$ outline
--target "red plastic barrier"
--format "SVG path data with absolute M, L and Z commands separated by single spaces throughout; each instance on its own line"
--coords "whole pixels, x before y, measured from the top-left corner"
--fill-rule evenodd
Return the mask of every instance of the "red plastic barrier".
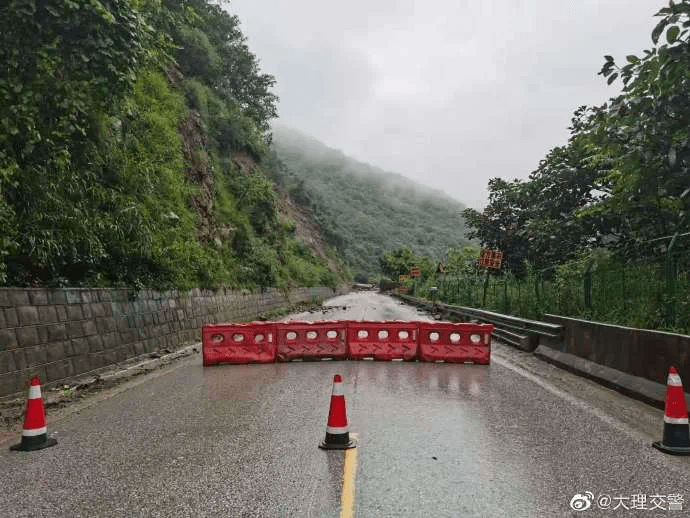
M 276 358 L 276 336 L 275 323 L 269 322 L 251 322 L 247 323 L 206 324 L 202 325 L 202 338 L 203 362 L 205 366 L 223 363 L 241 364 L 252 363 L 273 363 Z
M 347 325 L 348 331 L 348 355 L 350 359 L 356 359 L 373 358 L 377 360 L 390 360 L 394 359 L 413 360 L 417 357 L 418 339 L 418 322 L 391 321 L 385 322 L 357 321 L 349 321 Z
M 342 359 L 347 359 L 346 332 L 346 321 L 286 321 L 277 323 L 277 360 L 283 362 L 295 359 L 318 360 L 323 358 Z
M 452 323 L 444 322 L 423 322 L 419 321 L 419 360 L 426 362 L 444 361 L 454 363 L 460 363 L 471 362 L 477 364 L 490 364 L 491 334 L 495 327 L 491 324 Z

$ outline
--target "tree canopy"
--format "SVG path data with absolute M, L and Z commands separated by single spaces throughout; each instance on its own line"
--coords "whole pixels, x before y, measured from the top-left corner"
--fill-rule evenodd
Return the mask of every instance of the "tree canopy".
M 600 73 L 609 83 L 622 82 L 621 93 L 599 107 L 578 107 L 573 116 L 568 144 L 551 149 L 526 181 L 493 179 L 489 183 L 489 205 L 481 212 L 470 209 L 465 211 L 471 236 L 479 239 L 483 245 L 503 250 L 510 268 L 518 270 L 525 260 L 542 268 L 562 263 L 577 256 L 580 251 L 602 246 L 615 251 L 621 258 L 642 257 L 650 253 L 650 241 L 689 231 L 688 210 L 690 206 L 690 144 L 689 138 L 690 104 L 690 1 L 682 0 L 660 10 L 656 15 L 660 20 L 650 34 L 654 47 L 643 51 L 641 56 L 630 54 L 620 66 L 612 56 L 606 56 Z
M 280 196 L 268 176 L 269 121 L 276 116 L 275 78 L 260 71 L 258 58 L 249 50 L 237 17 L 208 0 L 42 0 L 6 0 L 0 6 L 0 183 L 0 283 L 15 286 L 104 286 L 153 287 L 334 285 L 338 281 L 325 260 L 297 241 L 289 214 L 279 214 Z

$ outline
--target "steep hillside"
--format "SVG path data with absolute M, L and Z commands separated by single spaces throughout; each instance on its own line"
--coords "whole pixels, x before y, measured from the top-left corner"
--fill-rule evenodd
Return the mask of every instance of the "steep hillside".
M 340 251 L 355 275 L 370 277 L 380 272 L 379 258 L 383 252 L 407 244 L 415 253 L 429 255 L 442 260 L 449 247 L 459 247 L 470 243 L 465 236 L 464 220 L 461 213 L 465 206 L 441 192 L 422 186 L 400 175 L 388 172 L 345 156 L 342 152 L 329 148 L 315 139 L 290 128 L 276 124 L 273 128 L 273 147 L 281 164 L 273 168 L 276 179 L 292 199 L 311 212 L 313 221 L 319 225 L 323 237 Z
M 209 0 L 121 0 L 117 2 L 11 1 L 0 4 L 0 200 L 0 284 L 8 286 L 123 286 L 137 288 L 239 287 L 336 285 L 335 258 L 304 233 L 268 175 L 266 132 L 276 113 L 277 97 L 271 92 L 275 78 L 262 72 L 240 29 L 238 18 Z M 300 241 L 300 236 L 312 244 L 312 249 Z

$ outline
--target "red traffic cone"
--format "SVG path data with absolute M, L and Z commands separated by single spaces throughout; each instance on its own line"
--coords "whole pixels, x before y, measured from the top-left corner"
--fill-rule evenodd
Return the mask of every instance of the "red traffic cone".
M 665 399 L 665 408 L 663 437 L 662 441 L 654 442 L 653 446 L 663 452 L 675 455 L 690 455 L 690 428 L 688 418 L 688 413 L 681 379 L 676 369 L 672 366 L 669 371 Z
M 21 443 L 10 447 L 11 450 L 20 451 L 29 451 L 42 449 L 58 444 L 56 439 L 47 437 L 47 428 L 44 407 L 41 394 L 41 383 L 39 377 L 33 377 L 31 381 L 24 422 Z
M 335 374 L 325 439 L 319 446 L 321 449 L 348 449 L 356 447 L 356 441 L 349 436 L 345 400 L 342 385 L 342 377 Z

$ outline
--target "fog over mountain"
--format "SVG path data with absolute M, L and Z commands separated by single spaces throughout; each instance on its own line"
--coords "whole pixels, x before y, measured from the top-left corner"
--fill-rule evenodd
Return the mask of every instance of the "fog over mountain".
M 448 249 L 469 243 L 464 234 L 464 221 L 461 213 L 464 205 L 442 192 L 422 185 L 402 176 L 350 158 L 340 151 L 328 147 L 313 137 L 277 123 L 273 127 L 273 147 L 283 165 L 276 179 L 297 203 L 310 211 L 313 219 L 320 226 L 323 237 L 333 246 L 340 250 L 353 273 L 369 276 L 379 273 L 378 259 L 382 252 L 407 244 L 415 253 L 431 255 L 442 261 Z

